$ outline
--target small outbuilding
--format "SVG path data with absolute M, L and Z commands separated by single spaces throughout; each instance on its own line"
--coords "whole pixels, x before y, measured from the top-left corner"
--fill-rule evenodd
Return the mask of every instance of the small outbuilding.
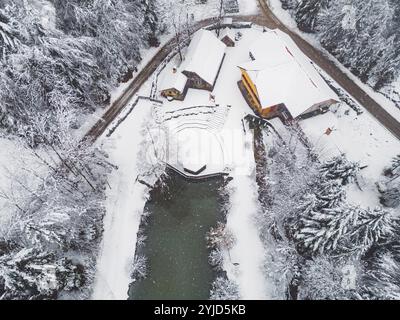
M 166 98 L 170 97 L 171 98 L 177 100 L 183 101 L 187 93 L 188 87 L 188 80 L 186 76 L 179 71 L 174 69 L 169 73 L 167 73 L 162 83 L 161 88 L 161 95 Z
M 228 47 L 235 47 L 235 35 L 230 28 L 226 28 L 221 31 L 220 40 Z

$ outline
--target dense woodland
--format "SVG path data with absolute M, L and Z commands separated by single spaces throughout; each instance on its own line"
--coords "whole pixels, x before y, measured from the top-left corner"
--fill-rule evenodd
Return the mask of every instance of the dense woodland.
M 399 163 L 397 157 L 384 173 L 393 179 L 386 192 L 391 194 L 383 193 L 382 200 L 383 205 L 374 209 L 353 204 L 346 199 L 347 187 L 351 184 L 357 184 L 362 169 L 358 163 L 349 161 L 344 154 L 335 157 L 322 162 L 317 161 L 313 154 L 306 156 L 299 156 L 294 147 L 277 140 L 268 150 L 266 197 L 262 198 L 264 206 L 263 214 L 259 218 L 261 231 L 265 236 L 264 240 L 267 248 L 265 267 L 266 273 L 276 285 L 276 294 L 280 297 L 285 296 L 292 299 L 400 299 L 400 283 L 396 274 L 400 271 L 400 227 L 398 202 L 390 202 L 390 206 L 384 203 L 394 198 L 398 200 L 398 171 Z
M 126 80 L 141 59 L 140 50 L 154 44 L 158 24 L 153 1 L 129 0 L 52 0 L 48 1 L 0 0 L 0 133 L 2 137 L 12 139 L 34 160 L 37 165 L 27 164 L 16 155 L 10 155 L 10 159 L 18 169 L 7 174 L 11 185 L 9 189 L 0 189 L 0 197 L 10 205 L 2 209 L 2 224 L 0 228 L 0 299 L 88 298 L 92 284 L 98 246 L 102 232 L 102 220 L 104 213 L 104 191 L 107 186 L 107 175 L 114 166 L 107 161 L 107 155 L 73 134 L 87 115 L 106 104 L 110 97 L 110 91 L 118 82 Z
M 305 32 L 316 34 L 321 44 L 325 48 L 364 82 L 379 90 L 397 80 L 400 74 L 400 3 L 396 0 L 281 0 L 284 9 L 290 10 L 298 25 L 299 29 Z

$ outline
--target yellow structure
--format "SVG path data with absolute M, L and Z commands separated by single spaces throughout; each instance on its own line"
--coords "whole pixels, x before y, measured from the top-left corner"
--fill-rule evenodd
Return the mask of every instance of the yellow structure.
M 253 109 L 259 114 L 263 117 L 269 117 L 272 112 L 275 111 L 276 107 L 274 106 L 264 108 L 261 104 L 259 95 L 256 86 L 246 70 L 244 68 L 240 68 L 240 69 L 242 76 L 242 82 L 243 86 L 246 91 L 247 95 L 247 99 Z
M 250 60 L 242 63 L 238 66 L 241 72 L 241 80 L 239 84 L 242 93 L 252 109 L 262 117 L 269 119 L 277 116 L 287 119 L 292 119 L 308 117 L 325 111 L 330 105 L 338 102 L 339 98 L 328 85 L 308 57 L 303 53 L 290 36 L 277 29 L 261 33 L 249 50 Z

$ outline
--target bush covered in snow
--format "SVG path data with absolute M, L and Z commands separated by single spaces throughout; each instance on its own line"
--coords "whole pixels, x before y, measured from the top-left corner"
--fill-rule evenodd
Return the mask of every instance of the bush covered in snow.
M 210 294 L 210 299 L 213 300 L 236 300 L 240 299 L 239 291 L 237 285 L 231 281 L 223 277 L 218 277 L 212 284 L 212 288 Z

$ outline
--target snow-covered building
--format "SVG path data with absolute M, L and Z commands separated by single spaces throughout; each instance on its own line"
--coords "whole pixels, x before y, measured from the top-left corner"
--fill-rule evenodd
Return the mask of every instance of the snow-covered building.
M 201 89 L 212 91 L 218 77 L 225 55 L 225 51 L 226 47 L 224 43 L 219 40 L 213 32 L 203 29 L 201 29 L 195 33 L 187 50 L 185 58 L 180 68 L 182 72 L 188 79 L 188 86 L 192 88 Z
M 234 32 L 230 29 L 228 28 L 226 28 L 222 30 L 220 36 L 221 41 L 228 47 L 234 47 L 235 45 L 235 36 Z
M 165 97 L 170 97 L 176 100 L 184 100 L 188 89 L 188 80 L 186 76 L 179 71 L 173 69 L 172 71 L 166 74 L 162 82 L 161 87 L 161 95 Z
M 262 33 L 250 48 L 249 53 L 251 60 L 239 65 L 242 75 L 240 86 L 248 103 L 261 117 L 272 118 L 276 116 L 282 116 L 286 119 L 310 116 L 339 101 L 338 97 L 331 89 L 321 76 L 307 56 L 301 51 L 289 35 L 277 29 Z

